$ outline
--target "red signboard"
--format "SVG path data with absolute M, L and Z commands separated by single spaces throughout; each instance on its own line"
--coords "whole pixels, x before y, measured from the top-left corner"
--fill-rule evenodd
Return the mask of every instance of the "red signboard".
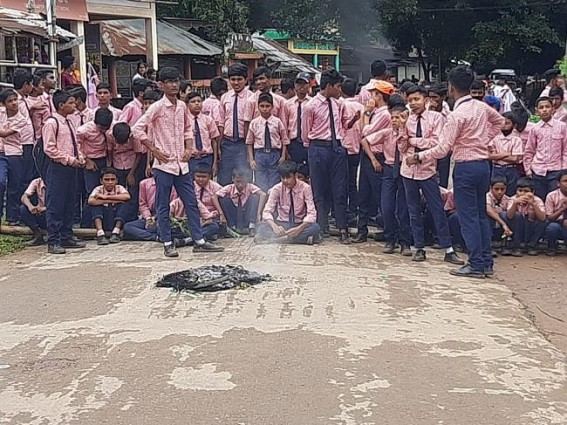
M 86 0 L 55 0 L 56 4 L 56 18 L 59 19 L 79 21 L 89 21 L 87 10 Z M 0 7 L 18 10 L 25 12 L 29 11 L 28 7 L 30 3 L 28 0 L 0 0 Z M 46 0 L 32 0 L 31 3 L 35 3 L 35 13 L 46 14 Z

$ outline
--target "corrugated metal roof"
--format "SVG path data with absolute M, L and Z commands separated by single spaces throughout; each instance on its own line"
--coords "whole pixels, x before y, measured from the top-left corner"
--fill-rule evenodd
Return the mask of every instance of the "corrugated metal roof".
M 310 63 L 298 55 L 293 53 L 277 42 L 264 37 L 258 34 L 252 34 L 252 40 L 254 48 L 265 55 L 268 65 L 279 62 L 281 64 L 277 70 L 285 74 L 286 73 L 308 72 L 316 75 L 320 74 L 320 70 L 315 67 Z
M 41 15 L 37 14 L 22 12 L 17 10 L 0 7 L 0 29 L 5 30 L 19 32 L 25 32 L 42 37 L 47 37 L 47 24 L 45 19 Z M 56 35 L 60 38 L 70 40 L 76 38 L 76 35 L 56 25 Z
M 146 44 L 145 21 L 138 19 L 133 20 L 113 20 L 100 22 L 100 29 L 103 46 L 102 53 L 108 56 L 146 55 Z M 183 55 L 214 56 L 222 54 L 221 49 L 216 45 L 166 22 L 157 21 L 158 55 Z

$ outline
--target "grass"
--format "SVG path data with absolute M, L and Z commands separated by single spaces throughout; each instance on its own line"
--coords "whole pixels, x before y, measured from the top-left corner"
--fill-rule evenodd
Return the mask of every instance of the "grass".
M 25 238 L 17 236 L 5 235 L 0 235 L 0 256 L 10 254 L 19 251 L 25 247 Z

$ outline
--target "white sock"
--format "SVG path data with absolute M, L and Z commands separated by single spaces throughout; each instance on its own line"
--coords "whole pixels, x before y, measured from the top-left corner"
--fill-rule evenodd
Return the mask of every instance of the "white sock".
M 184 240 L 185 244 L 189 244 L 193 241 L 191 237 L 186 237 L 188 238 L 184 238 Z
M 446 248 L 445 252 L 447 253 L 445 254 L 450 254 L 454 252 L 454 250 L 452 246 L 448 248 Z
M 170 246 L 174 243 L 171 241 L 167 242 L 164 242 L 164 246 L 166 247 L 169 246 Z
M 196 240 L 195 243 L 195 244 L 200 245 L 201 245 L 205 244 L 205 239 L 198 239 L 200 240 Z
M 250 223 L 249 228 L 252 229 L 256 228 L 256 227 L 255 223 Z
M 105 236 L 105 234 L 104 230 L 98 230 L 97 233 L 97 237 L 104 236 Z
M 119 235 L 121 231 L 121 229 L 117 227 L 114 227 L 113 231 L 112 229 L 112 234 L 114 234 Z

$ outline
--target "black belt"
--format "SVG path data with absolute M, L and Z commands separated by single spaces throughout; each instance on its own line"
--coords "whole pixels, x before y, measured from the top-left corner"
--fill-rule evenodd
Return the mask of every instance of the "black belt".
M 496 168 L 516 168 L 517 166 L 517 164 L 510 164 L 504 165 L 498 164 L 494 164 L 492 165 Z
M 333 147 L 333 143 L 332 141 L 318 140 L 313 140 L 309 143 L 315 146 L 322 147 L 332 148 Z M 338 146 L 341 146 L 341 144 L 340 140 L 337 140 L 336 142 Z
M 271 153 L 273 151 L 281 152 L 281 149 L 277 148 L 272 149 L 260 148 L 259 149 L 255 149 L 255 152 Z

